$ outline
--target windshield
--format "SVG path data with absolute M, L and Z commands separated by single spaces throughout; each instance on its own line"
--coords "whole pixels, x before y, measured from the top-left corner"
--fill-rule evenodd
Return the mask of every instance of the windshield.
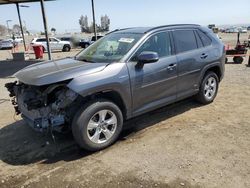
M 87 48 L 81 52 L 76 56 L 76 60 L 90 62 L 95 62 L 99 63 L 103 62 L 104 63 L 109 62 L 107 63 L 118 61 L 129 51 L 142 36 L 142 34 L 130 33 L 112 33 L 100 39 Z

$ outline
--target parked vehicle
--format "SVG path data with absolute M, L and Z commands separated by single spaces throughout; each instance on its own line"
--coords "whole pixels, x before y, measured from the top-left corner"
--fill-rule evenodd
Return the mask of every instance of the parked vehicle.
M 3 49 L 12 49 L 13 47 L 13 41 L 9 39 L 5 39 L 7 40 L 1 40 L 0 43 L 0 47 L 1 51 Z
M 76 142 L 84 149 L 94 151 L 103 149 L 116 141 L 122 129 L 124 121 L 142 114 L 194 95 L 203 104 L 211 104 L 217 95 L 219 84 L 224 75 L 225 49 L 222 43 L 210 29 L 196 25 L 170 25 L 151 28 L 134 28 L 121 30 L 110 33 L 81 52 L 73 58 L 69 58 L 39 63 L 20 70 L 14 75 L 19 81 L 6 84 L 16 110 L 16 114 L 20 113 L 30 126 L 39 131 L 54 130 L 72 130 Z
M 228 58 L 227 57 L 233 57 L 233 59 L 234 63 L 239 64 L 240 64 L 244 61 L 244 57 L 246 57 L 247 51 L 247 46 L 248 46 L 246 42 L 245 42 L 242 44 L 241 45 L 240 38 L 240 31 L 237 35 L 237 42 L 235 48 L 229 49 L 226 50 L 226 64 L 228 62 Z
M 250 26 L 249 27 L 248 25 L 247 30 L 250 31 Z
M 236 29 L 238 29 L 238 32 L 243 33 L 247 33 L 247 29 L 244 27 L 240 27 Z
M 225 33 L 238 33 L 240 31 L 236 28 L 229 28 L 225 30 Z
M 91 40 L 84 39 L 80 40 L 79 46 L 83 47 L 81 48 L 86 48 L 90 45 L 96 41 L 96 39 L 94 35 L 91 39 Z M 98 40 L 104 36 L 98 35 L 97 37 L 97 41 Z
M 22 43 L 23 42 L 23 38 L 20 36 L 15 36 L 14 42 L 18 43 Z
M 62 41 L 56 38 L 52 37 L 50 37 L 49 40 L 51 42 L 49 42 L 51 49 L 51 51 L 56 51 L 60 50 L 64 52 L 67 52 L 71 50 L 71 46 L 70 42 L 66 41 Z M 47 52 L 47 45 L 46 38 L 34 38 L 31 43 L 32 47 L 34 45 L 42 45 L 45 52 L 46 50 Z
M 247 33 L 247 29 L 243 29 L 242 28 L 241 33 Z

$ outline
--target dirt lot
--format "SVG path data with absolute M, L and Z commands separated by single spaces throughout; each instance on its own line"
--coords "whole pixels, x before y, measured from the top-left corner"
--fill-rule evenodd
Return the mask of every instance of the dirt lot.
M 240 188 L 250 187 L 250 83 L 250 70 L 245 61 L 243 65 L 227 64 L 225 77 L 221 84 L 217 98 L 211 105 L 201 106 L 192 99 L 188 99 L 152 112 L 125 123 L 127 128 L 123 133 L 118 142 L 104 151 L 93 153 L 86 152 L 78 148 L 71 135 L 57 135 L 55 144 L 49 135 L 43 135 L 33 132 L 20 118 L 13 115 L 14 111 L 8 100 L 8 94 L 2 85 L 13 79 L 5 78 L 0 79 L 0 110 L 0 187 L 35 187 L 39 188 L 50 187 L 150 187 L 225 187 Z

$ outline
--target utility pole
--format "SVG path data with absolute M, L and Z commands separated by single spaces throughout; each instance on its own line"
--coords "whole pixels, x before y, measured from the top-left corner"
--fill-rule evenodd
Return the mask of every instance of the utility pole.
M 7 28 L 8 33 L 9 37 L 10 35 L 9 29 L 10 31 L 9 27 L 9 24 L 7 24 L 13 20 L 6 20 Z
M 51 51 L 49 41 L 47 25 L 47 21 L 45 11 L 44 4 L 44 0 L 40 0 L 42 14 L 44 27 L 44 30 L 46 38 L 47 46 L 48 55 L 48 59 L 50 60 L 52 59 L 51 55 Z
M 92 8 L 93 22 L 93 26 L 95 38 L 96 42 L 97 40 L 97 36 L 96 27 L 95 14 L 94 1 L 95 0 L 91 0 L 92 4 Z
M 16 3 L 16 6 L 18 14 L 19 22 L 22 36 L 23 39 L 24 51 L 26 51 L 26 44 L 24 36 L 23 28 L 21 18 L 20 12 L 19 3 Z M 28 6 L 24 6 L 22 7 L 27 7 L 28 9 Z

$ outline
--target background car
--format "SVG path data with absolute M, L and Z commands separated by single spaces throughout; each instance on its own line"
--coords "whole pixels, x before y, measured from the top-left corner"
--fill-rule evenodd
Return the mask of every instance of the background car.
M 236 28 L 228 28 L 228 30 L 227 28 L 225 32 L 228 33 L 238 33 L 240 31 Z
M 15 36 L 14 42 L 18 43 L 22 43 L 23 42 L 23 38 L 20 36 Z
M 247 33 L 247 28 L 243 27 L 239 27 L 238 30 L 240 33 Z
M 83 48 L 87 48 L 88 46 L 96 41 L 95 36 L 92 36 L 91 40 L 84 39 L 80 40 L 79 46 L 81 46 Z M 97 37 L 97 41 L 98 40 L 103 37 L 102 35 L 98 35 Z
M 0 43 L 0 49 L 12 49 L 13 47 L 13 41 L 11 39 L 7 39 L 5 40 L 1 40 Z
M 70 42 L 66 41 L 62 41 L 56 38 L 52 37 L 50 37 L 49 40 L 51 42 L 49 42 L 51 49 L 51 51 L 56 51 L 60 50 L 64 52 L 67 52 L 71 50 L 71 46 Z M 37 45 L 41 45 L 43 46 L 43 50 L 46 51 L 47 51 L 47 45 L 46 38 L 34 38 L 31 43 L 32 46 Z

